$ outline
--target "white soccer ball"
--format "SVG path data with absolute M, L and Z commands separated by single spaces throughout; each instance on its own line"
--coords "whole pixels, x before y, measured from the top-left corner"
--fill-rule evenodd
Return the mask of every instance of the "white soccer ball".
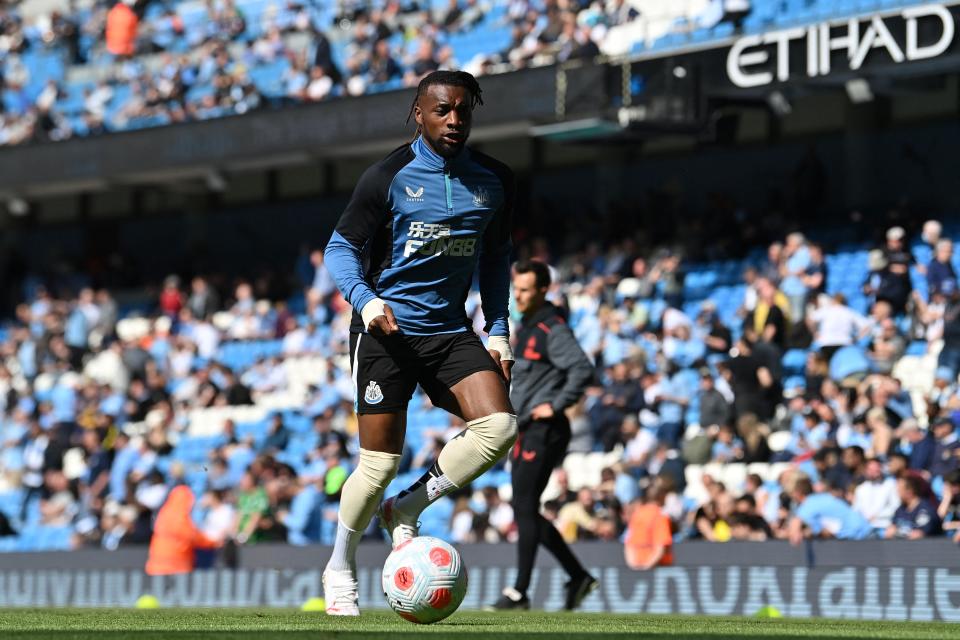
M 384 565 L 382 579 L 384 594 L 390 607 L 403 618 L 414 623 L 427 624 L 439 621 L 451 615 L 462 602 L 467 590 L 467 573 L 459 552 L 446 542 L 434 537 L 424 536 L 415 538 L 404 543 L 390 554 Z

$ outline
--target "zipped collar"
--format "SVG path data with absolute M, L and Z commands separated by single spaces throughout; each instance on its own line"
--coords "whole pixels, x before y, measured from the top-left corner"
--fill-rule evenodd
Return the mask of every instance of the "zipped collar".
M 411 143 L 411 147 L 416 157 L 429 168 L 439 171 L 444 171 L 461 163 L 465 158 L 469 157 L 469 151 L 465 146 L 458 155 L 448 160 L 436 153 L 424 139 L 421 134 Z

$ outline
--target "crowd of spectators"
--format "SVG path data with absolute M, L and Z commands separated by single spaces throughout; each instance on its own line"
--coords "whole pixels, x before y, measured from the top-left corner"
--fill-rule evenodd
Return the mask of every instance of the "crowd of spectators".
M 0 144 L 14 144 L 100 134 L 104 132 L 246 113 L 257 108 L 323 100 L 415 85 L 424 74 L 437 69 L 460 68 L 481 75 L 598 56 L 606 32 L 644 17 L 629 0 L 451 0 L 444 7 L 418 0 L 386 0 L 377 3 L 325 2 L 310 0 L 206 0 L 190 3 L 161 0 L 93 0 L 84 9 L 22 14 L 16 2 L 0 2 Z M 724 11 L 724 0 L 716 0 L 692 23 L 685 3 L 675 9 L 678 26 L 741 18 L 750 12 L 749 2 L 735 2 L 740 8 Z M 471 33 L 480 43 L 463 40 Z M 66 71 L 83 67 L 79 76 Z
M 571 488 L 568 474 L 558 469 L 545 496 L 544 512 L 568 540 L 626 541 L 630 566 L 643 568 L 670 561 L 662 540 L 741 540 L 934 536 L 956 530 L 960 495 L 957 376 L 960 356 L 960 305 L 950 243 L 931 220 L 912 245 L 905 228 L 889 228 L 883 246 L 863 256 L 866 277 L 855 305 L 830 290 L 826 250 L 796 231 L 770 246 L 762 260 L 747 263 L 735 313 L 723 321 L 712 298 L 693 303 L 685 298 L 691 265 L 671 250 L 641 251 L 633 240 L 552 256 L 546 242 L 523 243 L 518 254 L 547 260 L 556 275 L 550 298 L 565 309 L 576 336 L 596 367 L 596 381 L 571 413 L 573 454 L 607 456 L 597 485 Z M 126 315 L 108 290 L 88 287 L 64 291 L 28 277 L 23 283 L 24 299 L 0 334 L 0 496 L 15 496 L 0 503 L 0 535 L 44 527 L 68 528 L 73 546 L 107 547 L 145 543 L 170 487 L 185 483 L 198 493 L 194 514 L 205 539 L 231 545 L 283 540 L 296 544 L 325 541 L 332 535 L 339 491 L 359 450 L 347 353 L 350 310 L 336 291 L 320 250 L 302 254 L 293 273 L 303 289 L 291 299 L 268 301 L 264 281 L 229 281 L 217 274 L 166 278 L 146 318 Z M 515 535 L 505 476 L 452 496 L 444 534 L 457 541 L 510 541 Z M 401 473 L 429 467 L 442 445 L 463 426 L 419 397 L 411 409 L 426 420 L 416 427 L 420 444 L 407 444 Z M 922 338 L 939 363 L 926 395 L 912 397 L 893 373 L 907 345 Z M 178 454 L 197 439 L 191 430 L 198 412 L 268 405 L 255 426 L 225 417 L 196 459 Z M 690 469 L 707 469 L 713 463 L 782 463 L 776 481 L 752 473 L 737 487 Z M 291 362 L 306 357 L 318 374 L 291 405 Z M 231 346 L 272 343 L 273 351 L 240 363 L 224 356 Z M 468 313 L 482 326 L 476 291 L 467 300 Z M 803 361 L 788 375 L 785 355 L 799 353 Z

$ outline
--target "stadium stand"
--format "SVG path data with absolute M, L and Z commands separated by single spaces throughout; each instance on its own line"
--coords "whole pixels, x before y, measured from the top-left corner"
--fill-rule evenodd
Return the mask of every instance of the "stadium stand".
M 574 252 L 554 260 L 559 279 L 551 296 L 566 308 L 578 339 L 597 365 L 599 382 L 574 413 L 572 450 L 545 493 L 545 511 L 571 539 L 618 539 L 625 527 L 624 514 L 646 486 L 661 486 L 678 540 L 783 537 L 789 490 L 800 474 L 863 510 L 857 488 L 875 482 L 895 492 L 893 473 L 922 476 L 949 526 L 958 501 L 955 411 L 957 383 L 956 257 L 948 240 L 960 237 L 960 227 L 930 222 L 919 237 L 893 226 L 882 249 L 847 239 L 834 243 L 830 231 L 790 234 L 781 242 L 751 248 L 744 258 L 685 263 L 659 246 L 639 252 L 632 243 L 613 244 L 601 252 Z M 0 509 L 17 534 L 0 539 L 0 550 L 16 551 L 138 544 L 148 539 L 151 519 L 172 484 L 186 483 L 200 496 L 196 519 L 213 532 L 217 523 L 232 523 L 218 534 L 252 544 L 262 540 L 330 543 L 339 492 L 358 448 L 346 346 L 349 310 L 332 286 L 318 251 L 297 271 L 304 290 L 280 302 L 263 301 L 245 281 L 228 290 L 197 276 L 186 286 L 174 275 L 149 307 L 121 308 L 106 290 L 82 289 L 58 298 L 33 276 L 23 280 L 21 301 L 0 332 L 0 440 Z M 510 499 L 509 471 L 500 464 L 463 492 L 425 511 L 421 531 L 461 541 L 511 539 L 512 529 L 496 527 Z M 408 484 L 431 463 L 440 445 L 462 426 L 419 394 L 411 405 L 404 462 L 391 490 Z M 912 527 L 889 510 L 882 513 L 862 512 L 878 535 L 908 535 Z M 870 477 L 865 460 L 882 461 L 883 476 Z M 475 292 L 467 306 L 478 324 L 479 306 Z M 755 505 L 735 503 L 734 499 L 747 494 Z
M 67 2 L 32 0 L 0 4 L 0 75 L 3 79 L 0 144 L 8 145 L 85 136 L 248 113 L 252 110 L 391 90 L 415 85 L 421 75 L 438 68 L 463 68 L 479 76 L 600 55 L 657 54 L 692 46 L 715 46 L 736 36 L 885 10 L 894 4 L 881 0 L 754 0 L 731 12 L 723 0 L 612 0 L 606 3 L 547 0 L 484 0 L 413 2 L 336 3 L 329 0 L 233 0 L 170 2 L 144 0 Z M 123 24 L 132 24 L 132 33 L 121 36 Z M 122 51 L 110 44 L 123 40 Z

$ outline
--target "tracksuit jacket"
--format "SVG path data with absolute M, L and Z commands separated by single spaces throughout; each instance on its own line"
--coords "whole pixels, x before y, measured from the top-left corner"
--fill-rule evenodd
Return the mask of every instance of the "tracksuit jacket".
M 391 306 L 402 334 L 429 335 L 467 331 L 471 325 L 465 311 L 465 301 L 477 269 L 486 331 L 491 335 L 508 336 L 508 319 L 511 216 L 514 198 L 514 179 L 511 171 L 504 164 L 466 146 L 454 159 L 443 159 L 420 136 L 369 168 L 362 176 L 325 249 L 325 263 L 340 290 L 355 310 L 351 331 L 364 332 L 359 313 L 366 303 L 378 296 Z

